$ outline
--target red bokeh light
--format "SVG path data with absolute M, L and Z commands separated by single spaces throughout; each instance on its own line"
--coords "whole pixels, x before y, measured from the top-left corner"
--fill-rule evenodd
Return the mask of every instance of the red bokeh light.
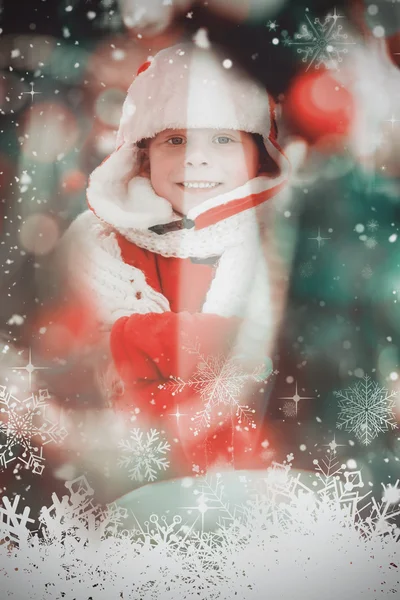
M 66 193 L 71 194 L 77 193 L 83 190 L 86 186 L 87 182 L 87 178 L 85 174 L 81 171 L 77 169 L 72 169 L 64 173 L 62 177 L 61 184 L 63 188 Z
M 40 353 L 50 359 L 57 357 L 67 359 L 75 357 L 81 354 L 85 346 L 95 346 L 99 340 L 100 336 L 98 325 L 95 318 L 95 314 L 90 303 L 78 302 L 80 303 L 72 303 L 58 307 L 50 307 L 39 315 L 33 327 L 34 330 L 43 332 L 40 337 L 39 348 Z
M 342 142 L 345 137 L 349 135 L 354 114 L 354 102 L 350 92 L 341 85 L 329 72 L 304 73 L 295 80 L 287 95 L 284 107 L 284 113 L 293 133 L 302 137 L 310 144 L 317 144 L 328 149 L 338 141 Z

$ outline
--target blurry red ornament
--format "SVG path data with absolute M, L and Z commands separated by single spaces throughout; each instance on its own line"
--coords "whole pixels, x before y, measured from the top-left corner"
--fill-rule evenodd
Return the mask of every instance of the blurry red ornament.
M 86 187 L 87 179 L 85 174 L 81 171 L 77 169 L 73 169 L 68 171 L 63 175 L 61 183 L 63 188 L 66 193 L 76 193 L 81 191 Z
M 310 144 L 317 144 L 323 148 L 330 150 L 338 142 L 343 144 L 343 139 L 347 137 L 350 131 L 354 113 L 354 102 L 350 92 L 343 87 L 328 71 L 323 72 L 303 73 L 295 80 L 287 95 L 283 109 L 284 114 L 293 134 L 299 135 Z
M 39 341 L 39 350 L 43 356 L 51 358 L 57 357 L 65 359 L 72 358 L 82 352 L 85 346 L 90 346 L 95 345 L 99 338 L 98 324 L 95 320 L 93 309 L 89 304 L 83 305 L 83 303 L 75 304 L 71 304 L 56 308 L 49 309 L 41 314 L 35 324 L 35 330 L 42 332 Z

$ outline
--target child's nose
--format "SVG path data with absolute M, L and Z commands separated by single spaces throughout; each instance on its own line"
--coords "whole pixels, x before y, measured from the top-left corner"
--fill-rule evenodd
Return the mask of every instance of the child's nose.
M 209 164 L 209 159 L 207 158 L 207 154 L 205 148 L 198 144 L 197 145 L 187 146 L 185 157 L 185 164 L 189 166 L 194 166 L 205 165 Z

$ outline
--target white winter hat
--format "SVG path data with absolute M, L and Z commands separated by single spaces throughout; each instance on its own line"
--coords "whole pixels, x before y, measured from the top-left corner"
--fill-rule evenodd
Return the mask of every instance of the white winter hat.
M 145 138 L 149 138 L 166 129 L 216 128 L 221 129 L 231 129 L 260 134 L 263 138 L 269 154 L 279 162 L 281 155 L 277 156 L 276 139 L 276 126 L 274 116 L 274 102 L 262 85 L 251 78 L 241 69 L 232 65 L 230 60 L 224 60 L 220 51 L 201 48 L 191 43 L 186 42 L 160 51 L 155 57 L 142 65 L 129 89 L 123 107 L 123 111 L 117 138 L 117 147 L 124 143 L 135 144 Z
M 251 194 L 241 196 L 241 191 L 218 196 L 196 209 L 192 221 L 197 229 L 205 227 L 247 209 L 258 205 L 274 196 L 287 184 L 289 164 L 277 142 L 277 132 L 274 114 L 274 102 L 264 87 L 241 69 L 227 61 L 215 47 L 204 49 L 188 41 L 162 50 L 140 67 L 129 89 L 124 103 L 117 139 L 117 149 L 91 174 L 87 197 L 89 205 L 97 216 L 116 227 L 142 227 L 145 221 L 137 216 L 137 199 L 129 197 L 129 182 L 138 175 L 141 167 L 138 142 L 151 137 L 166 129 L 182 129 L 201 128 L 232 129 L 261 135 L 267 152 L 279 168 L 276 177 L 260 177 Z M 155 223 L 168 223 L 171 214 L 169 203 L 165 200 L 165 210 L 154 216 Z

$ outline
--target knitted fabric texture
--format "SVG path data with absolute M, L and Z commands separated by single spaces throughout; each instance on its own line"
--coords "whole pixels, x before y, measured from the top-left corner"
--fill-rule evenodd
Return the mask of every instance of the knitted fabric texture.
M 78 216 L 64 236 L 59 249 L 60 253 L 67 257 L 68 281 L 75 294 L 89 300 L 94 306 L 95 312 L 101 326 L 108 330 L 120 316 L 128 316 L 134 313 L 142 314 L 151 312 L 158 313 L 164 312 L 170 309 L 168 300 L 147 284 L 144 273 L 139 269 L 128 264 L 122 260 L 120 248 L 118 244 L 115 231 L 110 227 L 98 220 L 92 212 L 88 210 Z

